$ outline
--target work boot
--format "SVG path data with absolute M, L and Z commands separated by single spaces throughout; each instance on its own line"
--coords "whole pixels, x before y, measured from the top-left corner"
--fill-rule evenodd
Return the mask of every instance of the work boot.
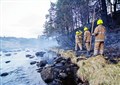
M 76 51 L 75 49 L 75 55 L 79 54 L 78 53 L 77 49 Z
M 90 55 L 90 51 L 87 51 L 87 56 L 89 59 Z
M 94 54 L 93 55 L 94 57 L 98 55 L 98 50 L 94 50 Z

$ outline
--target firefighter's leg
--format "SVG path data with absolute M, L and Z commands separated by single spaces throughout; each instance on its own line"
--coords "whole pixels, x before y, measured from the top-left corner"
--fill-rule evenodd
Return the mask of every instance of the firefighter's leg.
M 87 51 L 90 51 L 90 43 L 88 42 L 89 43 L 85 43 Z
M 78 43 L 78 45 L 80 49 L 81 51 L 82 49 L 82 43 Z
M 98 55 L 98 53 L 100 42 L 95 42 L 94 51 L 94 56 Z
M 89 43 L 85 43 L 87 51 L 87 56 L 91 55 L 90 54 L 90 43 L 88 42 Z
M 104 51 L 104 42 L 101 42 L 100 45 L 100 54 L 103 55 Z
M 78 45 L 79 44 L 75 43 L 75 51 L 77 51 Z

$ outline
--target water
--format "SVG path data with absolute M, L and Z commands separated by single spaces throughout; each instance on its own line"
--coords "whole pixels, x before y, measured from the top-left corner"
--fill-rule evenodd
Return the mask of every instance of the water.
M 36 53 L 32 51 L 30 52 L 21 51 L 19 52 L 9 52 L 13 55 L 9 56 L 5 56 L 6 53 L 3 53 L 1 52 L 0 61 L 1 59 L 0 64 L 0 74 L 5 72 L 10 73 L 6 76 L 2 77 L 0 77 L 0 85 L 46 85 L 42 79 L 40 73 L 37 73 L 36 68 L 37 70 L 37 68 L 36 64 L 32 65 L 30 65 L 30 62 L 33 61 L 39 61 L 40 59 L 36 57 L 35 57 L 32 59 L 26 58 L 26 56 L 24 55 L 29 54 L 33 55 Z M 9 63 L 5 63 L 6 61 L 10 61 Z

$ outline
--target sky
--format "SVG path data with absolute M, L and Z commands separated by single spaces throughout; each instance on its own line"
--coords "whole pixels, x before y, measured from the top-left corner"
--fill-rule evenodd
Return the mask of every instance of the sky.
M 0 36 L 12 37 L 16 37 L 33 38 L 37 38 L 39 34 L 40 35 L 44 34 L 43 33 L 43 29 L 44 31 L 43 25 L 45 21 L 45 15 L 48 14 L 48 10 L 50 7 L 50 0 L 0 0 Z M 56 0 L 51 0 L 52 2 L 56 2 Z

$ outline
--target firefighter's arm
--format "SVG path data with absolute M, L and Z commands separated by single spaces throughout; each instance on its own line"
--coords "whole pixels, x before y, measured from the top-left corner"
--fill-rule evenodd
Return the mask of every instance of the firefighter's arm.
M 98 33 L 98 28 L 96 27 L 93 34 L 92 35 L 96 36 Z
M 84 40 L 86 43 L 87 36 L 85 32 L 84 35 Z
M 106 28 L 104 26 L 105 34 L 105 41 L 107 38 Z

